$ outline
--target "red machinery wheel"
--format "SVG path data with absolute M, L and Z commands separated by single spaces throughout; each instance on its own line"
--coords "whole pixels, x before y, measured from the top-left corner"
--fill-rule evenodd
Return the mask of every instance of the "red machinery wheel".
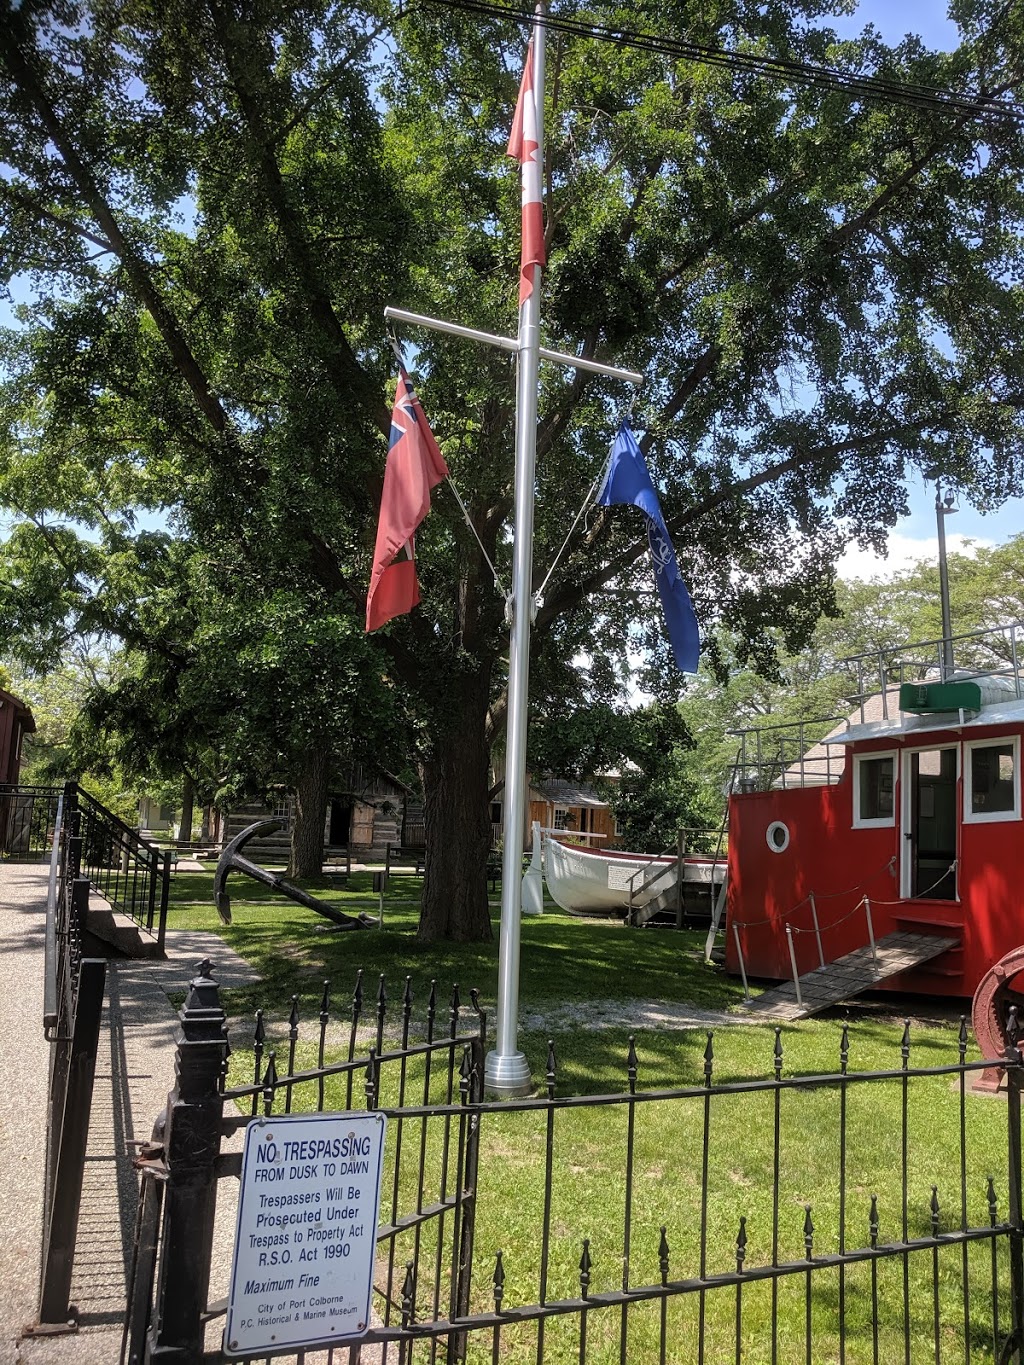
M 1005 1056 L 1010 1043 L 1007 1027 L 1010 1009 L 1016 1005 L 1022 1026 L 1024 1026 L 1024 945 L 1018 945 L 990 967 L 975 991 L 972 1007 L 972 1023 L 976 1039 L 983 1058 L 990 1059 Z M 1003 1074 L 1002 1068 L 988 1068 L 977 1077 L 974 1090 L 997 1090 Z

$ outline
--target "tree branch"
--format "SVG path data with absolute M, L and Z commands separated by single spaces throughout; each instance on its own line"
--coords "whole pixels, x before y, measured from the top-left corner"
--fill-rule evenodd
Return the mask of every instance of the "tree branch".
M 334 66 L 326 80 L 319 84 L 285 124 L 271 135 L 271 143 L 275 146 L 281 143 L 298 125 L 322 97 L 329 92 L 350 67 L 353 61 L 360 55 L 386 30 L 391 27 L 393 20 L 390 14 L 368 34 L 347 53 L 345 57 Z
M 110 242 L 70 219 L 62 217 L 16 189 L 8 181 L 0 179 L 0 195 L 34 216 L 49 222 L 63 229 L 72 231 L 99 248 L 102 254 L 113 253 L 114 249 Z
M 246 128 L 251 161 L 262 177 L 264 190 L 285 242 L 295 273 L 305 292 L 311 320 L 332 354 L 324 357 L 325 375 L 345 404 L 355 399 L 384 434 L 390 430 L 390 414 L 382 395 L 363 370 L 345 334 L 321 278 L 315 255 L 291 203 L 274 151 L 275 137 L 267 126 L 265 111 L 268 83 L 263 55 L 256 52 L 249 23 L 229 17 L 219 0 L 208 0 L 208 5 L 227 71 Z M 264 80 L 261 86 L 251 74 L 258 68 Z
M 211 391 L 207 379 L 168 306 L 154 282 L 147 264 L 125 236 L 95 177 L 84 163 L 62 121 L 48 97 L 31 59 L 12 36 L 16 30 L 27 47 L 31 42 L 20 14 L 14 13 L 7 16 L 8 35 L 0 50 L 0 57 L 21 93 L 32 106 L 86 204 L 106 235 L 110 248 L 120 260 L 141 302 L 150 314 L 171 354 L 175 366 L 192 392 L 197 405 L 217 434 L 227 435 L 230 421 L 223 408 Z

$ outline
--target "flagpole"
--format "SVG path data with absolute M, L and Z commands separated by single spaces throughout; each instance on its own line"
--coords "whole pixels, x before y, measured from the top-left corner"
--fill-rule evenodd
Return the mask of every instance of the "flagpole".
M 486 1055 L 485 1084 L 488 1091 L 502 1098 L 530 1094 L 533 1084 L 527 1059 L 517 1046 L 521 913 L 522 854 L 526 812 L 527 720 L 532 599 L 534 499 L 538 397 L 541 266 L 535 264 L 532 289 L 520 308 L 518 344 L 513 559 L 506 748 L 504 834 L 498 989 L 495 1049 Z M 544 128 L 545 27 L 540 21 L 545 7 L 542 0 L 536 6 L 533 28 L 534 91 L 537 113 L 538 157 L 543 176 Z

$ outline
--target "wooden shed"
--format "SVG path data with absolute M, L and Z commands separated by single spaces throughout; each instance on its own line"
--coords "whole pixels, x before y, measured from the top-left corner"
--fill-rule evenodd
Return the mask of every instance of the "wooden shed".
M 611 806 L 595 789 L 587 784 L 552 778 L 533 781 L 530 786 L 529 823 L 539 822 L 543 828 L 554 829 L 587 836 L 587 843 L 596 848 L 615 847 L 617 843 L 615 819 Z
M 22 756 L 23 737 L 34 732 L 36 727 L 29 707 L 10 693 L 0 689 L 0 784 L 17 784 Z

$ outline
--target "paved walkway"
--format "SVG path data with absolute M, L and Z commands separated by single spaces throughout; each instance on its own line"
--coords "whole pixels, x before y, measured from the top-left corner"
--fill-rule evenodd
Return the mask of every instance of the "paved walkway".
M 22 1330 L 36 1315 L 39 1284 L 46 1101 L 49 1046 L 43 1038 L 42 1011 L 46 867 L 5 863 L 0 866 L 0 955 L 3 988 L 0 992 L 0 1045 L 3 1049 L 5 1094 L 0 1116 L 0 1365 L 116 1365 L 119 1356 L 138 1181 L 131 1164 L 131 1142 L 147 1139 L 172 1083 L 176 1011 L 167 994 L 184 992 L 198 962 L 207 955 L 216 963 L 218 980 L 231 987 L 254 979 L 254 972 L 217 934 L 168 932 L 168 960 L 161 962 L 109 961 L 71 1300 L 79 1310 L 80 1332 L 62 1337 L 21 1339 Z M 218 1213 L 221 1233 L 214 1269 L 214 1292 L 226 1293 L 227 1250 L 232 1236 L 235 1182 L 228 1182 Z

